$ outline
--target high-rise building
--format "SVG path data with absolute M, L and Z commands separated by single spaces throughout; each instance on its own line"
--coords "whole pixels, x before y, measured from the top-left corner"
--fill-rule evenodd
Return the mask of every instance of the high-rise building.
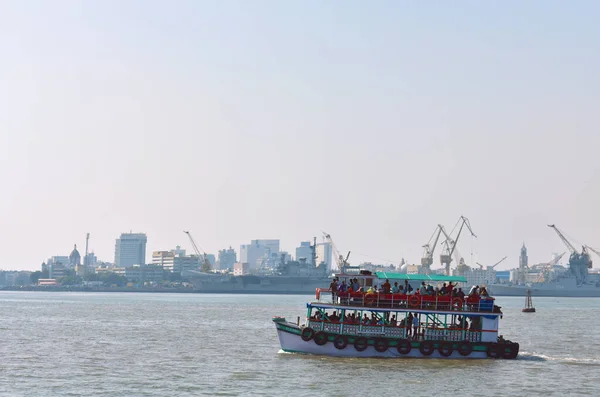
M 200 262 L 197 255 L 186 256 L 184 250 L 177 249 L 169 251 L 154 251 L 152 254 L 152 265 L 162 266 L 164 270 L 174 273 L 180 273 L 186 270 L 196 270 L 200 268 Z
M 305 241 L 300 243 L 300 246 L 296 248 L 296 261 L 303 263 L 310 264 L 312 265 L 313 260 L 312 255 L 312 250 L 310 241 Z
M 332 248 L 330 242 L 325 242 L 321 243 L 318 243 L 316 247 L 316 263 L 318 267 L 322 263 L 324 263 L 328 271 L 332 270 Z
M 226 269 L 233 269 L 234 265 L 237 261 L 237 255 L 235 250 L 231 247 L 228 249 L 219 250 L 218 257 L 219 269 L 223 270 Z
M 124 268 L 131 267 L 134 265 L 144 265 L 145 261 L 147 237 L 145 233 L 122 233 L 119 239 L 116 239 L 115 250 L 115 267 Z
M 248 263 L 250 269 L 256 269 L 260 267 L 266 257 L 267 258 L 278 257 L 279 253 L 279 247 L 280 243 L 279 240 L 266 240 L 251 240 L 251 243 L 246 245 L 241 245 L 240 250 L 240 263 Z

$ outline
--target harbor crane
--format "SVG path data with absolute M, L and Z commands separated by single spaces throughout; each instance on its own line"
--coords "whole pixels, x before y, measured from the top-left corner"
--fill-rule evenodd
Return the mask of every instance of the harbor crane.
M 440 235 L 442 234 L 443 228 L 442 224 L 438 224 L 427 244 L 423 245 L 424 251 L 423 255 L 421 259 L 421 265 L 424 270 L 424 274 L 430 274 L 431 268 L 432 263 L 433 265 L 433 256 L 434 252 L 439 240 Z
M 345 270 L 349 265 L 348 262 L 348 259 L 350 255 L 350 250 L 347 254 L 345 258 L 344 257 L 339 251 L 333 241 L 329 233 L 323 232 L 323 234 L 327 242 L 331 245 L 332 249 L 338 268 L 342 274 Z
M 506 256 L 504 257 L 493 265 L 492 264 L 491 269 L 494 269 L 497 265 L 501 263 L 508 258 Z M 478 262 L 475 263 L 481 268 L 479 269 L 483 269 L 483 265 L 482 265 Z
M 555 230 L 559 237 L 567 247 L 571 253 L 569 260 L 569 268 L 571 272 L 575 277 L 578 285 L 584 284 L 588 277 L 588 269 L 592 267 L 592 261 L 588 252 L 587 251 L 587 246 L 583 245 L 580 254 L 559 229 L 553 224 L 547 226 Z
M 461 215 L 455 226 L 454 231 L 460 222 L 460 226 L 457 235 L 455 239 L 453 239 L 447 234 L 442 227 L 442 231 L 447 239 L 443 242 L 445 249 L 444 247 L 444 251 L 440 256 L 441 265 L 445 267 L 445 274 L 450 276 L 450 265 L 452 260 L 452 256 L 455 252 L 457 243 L 461 235 L 461 233 L 465 225 L 466 225 L 471 234 L 472 237 L 477 237 L 472 230 L 469 220 L 465 217 Z M 460 259 L 461 258 L 457 259 L 457 263 L 460 263 Z
M 587 245 L 585 245 L 585 247 L 593 252 L 597 255 L 600 256 L 600 251 L 593 248 Z
M 201 252 L 200 250 L 189 231 L 184 231 L 185 234 L 187 234 L 191 243 L 195 253 L 198 257 L 199 266 L 201 271 L 204 272 L 210 272 L 211 268 L 211 265 L 208 259 L 208 258 L 207 254 L 202 250 Z
M 559 255 L 543 266 L 543 267 L 540 271 L 538 278 L 536 282 L 542 282 L 546 281 L 546 275 L 550 269 L 555 266 L 566 253 L 567 252 L 563 252 L 563 253 Z

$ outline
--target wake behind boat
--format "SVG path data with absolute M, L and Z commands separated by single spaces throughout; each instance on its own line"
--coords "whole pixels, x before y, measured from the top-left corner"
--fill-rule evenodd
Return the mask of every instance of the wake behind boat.
M 494 305 L 494 298 L 488 296 L 484 289 L 480 295 L 476 289 L 466 297 L 451 282 L 466 282 L 465 277 L 434 275 L 409 275 L 401 273 L 361 272 L 361 275 L 337 274 L 340 285 L 350 286 L 341 291 L 317 289 L 315 301 L 307 303 L 307 313 L 304 325 L 292 323 L 281 317 L 273 317 L 282 350 L 289 352 L 348 357 L 410 357 L 433 358 L 497 358 L 514 359 L 518 356 L 519 344 L 506 340 L 498 334 L 499 322 L 502 316 L 500 308 Z M 435 290 L 433 283 L 444 283 Z M 421 286 L 417 288 L 410 283 L 420 282 Z M 377 285 L 383 286 L 379 291 L 373 288 Z M 395 284 L 392 288 L 390 280 Z

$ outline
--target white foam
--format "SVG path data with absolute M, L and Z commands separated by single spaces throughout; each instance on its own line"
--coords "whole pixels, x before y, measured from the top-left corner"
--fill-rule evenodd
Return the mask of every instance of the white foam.
M 539 353 L 533 352 L 526 352 L 524 351 L 519 353 L 518 358 L 522 360 L 539 361 L 550 361 L 559 363 L 572 364 L 600 365 L 600 359 L 592 358 L 563 357 L 554 357 Z

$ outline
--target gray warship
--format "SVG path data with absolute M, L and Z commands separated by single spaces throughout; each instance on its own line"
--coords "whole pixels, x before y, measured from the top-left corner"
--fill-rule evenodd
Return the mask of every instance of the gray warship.
M 488 291 L 497 296 L 526 296 L 527 290 L 531 290 L 532 295 L 539 296 L 562 297 L 600 297 L 600 273 L 590 273 L 592 266 L 592 261 L 589 252 L 591 251 L 600 256 L 600 252 L 589 246 L 583 244 L 580 252 L 574 246 L 555 225 L 547 225 L 554 229 L 560 238 L 570 251 L 568 269 L 555 277 L 540 277 L 541 281 L 531 282 L 526 281 L 527 269 L 526 256 L 520 260 L 520 264 L 517 276 L 517 282 L 513 284 L 492 284 L 488 286 Z M 553 265 L 552 262 L 547 265 Z

